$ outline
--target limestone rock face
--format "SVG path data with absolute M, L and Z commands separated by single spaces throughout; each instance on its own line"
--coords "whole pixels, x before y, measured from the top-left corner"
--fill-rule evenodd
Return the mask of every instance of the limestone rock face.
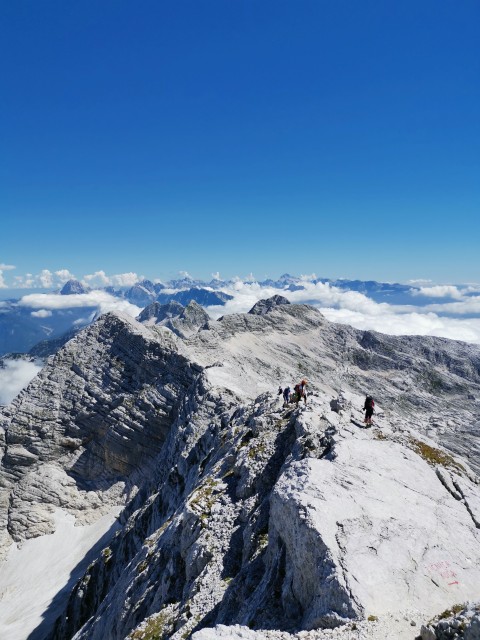
M 255 304 L 249 312 L 250 314 L 259 315 L 263 315 L 267 313 L 276 307 L 276 306 L 290 304 L 289 300 L 283 296 L 277 294 L 265 300 L 261 300 Z
M 143 324 L 158 324 L 173 317 L 179 317 L 182 313 L 185 307 L 178 302 L 172 301 L 165 304 L 160 304 L 159 302 L 155 302 L 145 307 L 136 319 Z
M 130 490 L 129 480 L 135 472 L 141 474 L 146 463 L 159 452 L 169 431 L 172 412 L 178 399 L 192 382 L 198 371 L 176 352 L 126 316 L 107 315 L 66 344 L 3 414 L 1 425 L 5 436 L 5 448 L 0 470 L 1 486 L 0 492 L 3 551 L 7 549 L 11 538 L 17 542 L 53 531 L 53 507 L 61 507 L 73 513 L 84 522 L 99 517 L 111 504 L 124 504 Z
M 175 334 L 183 338 L 187 338 L 193 335 L 211 319 L 208 314 L 199 304 L 192 300 L 186 307 L 174 301 L 162 305 L 156 302 L 145 308 L 138 316 L 138 321 L 148 326 L 157 325 L 169 328 Z
M 309 305 L 275 305 L 266 313 L 238 314 L 213 322 L 193 303 L 176 315 L 146 314 L 142 323 L 109 313 L 71 339 L 1 415 L 0 512 L 3 550 L 7 569 L 50 535 L 61 540 L 61 518 L 75 518 L 77 530 L 90 530 L 114 509 L 121 510 L 114 528 L 102 530 L 84 563 L 72 564 L 69 581 L 58 583 L 58 594 L 18 633 L 10 623 L 0 623 L 0 636 L 15 640 L 100 640 L 250 638 L 324 638 L 321 629 L 334 629 L 328 638 L 411 639 L 438 614 L 456 603 L 477 600 L 480 581 L 480 523 L 479 444 L 480 350 L 469 345 L 437 339 L 394 337 L 333 325 Z M 276 389 L 308 378 L 308 405 L 284 407 Z M 364 429 L 362 407 L 366 390 L 376 398 L 375 426 Z M 0 621 L 9 601 L 20 597 L 3 578 L 0 565 Z M 47 563 L 58 562 L 52 550 Z

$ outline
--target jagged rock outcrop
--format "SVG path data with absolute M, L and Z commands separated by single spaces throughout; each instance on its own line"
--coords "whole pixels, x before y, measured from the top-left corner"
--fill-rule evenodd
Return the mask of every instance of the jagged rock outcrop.
M 271 310 L 280 305 L 290 304 L 289 300 L 283 296 L 279 295 L 275 295 L 265 300 L 261 300 L 255 304 L 252 308 L 248 313 L 256 315 L 263 315 L 270 312 Z
M 463 638 L 463 640 L 480 640 L 480 603 L 471 603 L 464 606 L 457 604 L 450 609 L 444 611 L 427 625 L 422 625 L 420 636 L 421 640 L 455 640 L 459 638 Z
M 128 479 L 159 452 L 169 431 L 172 411 L 177 400 L 191 383 L 199 371 L 173 349 L 166 338 L 163 343 L 140 325 L 126 316 L 106 315 L 101 320 L 67 343 L 49 364 L 3 413 L 1 424 L 5 433 L 5 449 L 1 466 L 1 518 L 3 548 L 11 539 L 18 541 L 54 531 L 53 507 L 62 507 L 83 521 L 90 521 L 104 512 L 101 505 L 124 504 L 130 490 Z
M 60 295 L 65 295 L 82 294 L 90 292 L 90 288 L 85 286 L 79 281 L 74 279 L 70 279 L 65 283 L 60 291 Z
M 157 301 L 163 303 L 167 303 L 170 301 L 175 301 L 185 306 L 194 301 L 203 306 L 220 305 L 224 305 L 226 301 L 230 300 L 234 297 L 222 291 L 213 291 L 200 287 L 193 287 L 188 289 L 168 294 L 161 292 L 157 297 Z
M 265 637 L 356 622 L 362 638 L 404 637 L 413 617 L 418 628 L 448 606 L 474 598 L 480 583 L 480 484 L 461 452 L 469 450 L 471 467 L 478 468 L 478 405 L 480 374 L 480 349 L 464 344 L 432 339 L 389 337 L 331 324 L 310 306 L 289 304 L 272 307 L 268 313 L 228 315 L 219 322 L 210 321 L 192 304 L 178 316 L 144 324 L 110 313 L 67 343 L 3 415 L 4 454 L 0 469 L 3 548 L 15 541 L 15 561 L 50 537 L 62 541 L 62 518 L 77 518 L 76 532 L 89 529 L 92 542 L 88 561 L 71 567 L 70 585 L 43 611 L 43 622 L 29 622 L 29 640 L 103 640 L 199 637 L 230 637 Z M 276 387 L 295 382 L 307 376 L 310 392 L 307 407 L 283 409 Z M 366 389 L 374 395 L 378 407 L 374 429 L 363 429 L 361 408 Z M 95 523 L 122 509 L 114 527 L 94 530 Z M 376 634 L 367 618 L 389 620 Z M 21 640 L 5 622 L 0 632 L 13 640 Z M 8 583 L 0 585 L 6 591 L 0 609 L 9 605 Z
M 162 305 L 157 302 L 150 305 L 141 312 L 138 317 L 138 321 L 149 326 L 156 325 L 169 328 L 174 333 L 183 338 L 187 338 L 197 333 L 199 329 L 209 322 L 210 317 L 203 307 L 191 300 L 185 308 L 180 304 L 174 301 Z
M 184 306 L 177 302 L 173 301 L 165 304 L 160 304 L 158 301 L 153 303 L 144 308 L 137 318 L 137 320 L 143 324 L 159 324 L 165 320 L 175 317 L 179 317 L 184 310 Z
M 155 286 L 150 280 L 144 280 L 135 284 L 126 291 L 124 293 L 124 297 L 132 303 L 141 306 L 146 306 L 155 300 L 157 294 L 156 291 Z

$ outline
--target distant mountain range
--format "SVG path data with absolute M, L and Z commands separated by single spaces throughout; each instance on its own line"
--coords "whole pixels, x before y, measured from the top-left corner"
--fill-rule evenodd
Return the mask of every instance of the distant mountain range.
M 0 355 L 11 353 L 28 353 L 32 348 L 37 356 L 38 349 L 33 349 L 40 343 L 39 349 L 43 352 L 51 349 L 44 342 L 61 339 L 64 335 L 88 325 L 99 314 L 97 305 L 56 309 L 44 311 L 18 304 L 18 300 L 13 299 L 2 302 L 0 308 Z M 188 280 L 176 281 L 175 284 L 192 284 L 192 286 L 166 294 L 167 285 L 157 284 L 144 280 L 129 288 L 119 288 L 105 287 L 104 291 L 118 298 L 124 299 L 139 307 L 145 307 L 155 302 L 163 304 L 174 301 L 186 306 L 192 300 L 204 306 L 222 305 L 233 296 L 221 291 L 213 291 L 193 284 Z M 70 280 L 56 294 L 62 296 L 88 294 L 91 290 L 78 281 Z M 169 283 L 168 291 L 172 291 L 173 283 Z
M 51 351 L 43 342 L 61 339 L 64 335 L 90 324 L 99 313 L 98 306 L 93 299 L 91 306 L 83 306 L 62 304 L 60 308 L 54 308 L 40 309 L 26 306 L 24 300 L 20 306 L 16 298 L 0 302 L 0 356 L 10 352 L 27 353 L 40 342 L 42 351 Z M 143 280 L 130 287 L 106 287 L 101 290 L 120 300 L 124 300 L 141 308 L 156 303 L 164 305 L 174 301 L 186 307 L 192 301 L 206 307 L 223 305 L 234 297 L 226 291 L 234 289 L 237 281 L 214 279 L 208 282 L 187 277 L 163 283 Z M 343 290 L 360 292 L 377 302 L 386 302 L 390 304 L 413 304 L 420 306 L 426 303 L 437 302 L 435 298 L 421 296 L 419 287 L 403 284 L 356 280 L 320 278 L 313 278 L 308 281 L 313 284 L 325 283 Z M 259 287 L 267 287 L 285 292 L 305 289 L 305 280 L 301 278 L 285 273 L 277 279 L 266 279 L 258 282 Z M 84 295 L 90 293 L 90 289 L 77 280 L 69 280 L 62 288 L 51 295 L 63 296 Z M 309 302 L 307 294 L 305 302 Z M 438 301 L 445 301 L 439 297 Z

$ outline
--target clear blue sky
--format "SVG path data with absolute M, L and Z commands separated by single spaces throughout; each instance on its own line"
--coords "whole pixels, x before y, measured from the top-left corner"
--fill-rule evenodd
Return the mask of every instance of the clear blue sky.
M 182 1 L 14 0 L 0 5 L 1 92 L 0 111 L 0 203 L 1 211 L 0 262 L 16 265 L 18 273 L 67 268 L 79 275 L 102 269 L 112 274 L 132 270 L 150 277 L 172 275 L 181 268 L 203 278 L 218 270 L 225 276 L 315 272 L 323 276 L 402 280 L 419 277 L 442 281 L 480 281 L 480 121 L 480 3 L 476 0 L 348 0 L 200 0 Z

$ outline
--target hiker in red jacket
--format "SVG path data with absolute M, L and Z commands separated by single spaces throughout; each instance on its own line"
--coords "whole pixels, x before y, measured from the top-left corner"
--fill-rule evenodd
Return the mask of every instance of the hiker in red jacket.
M 299 384 L 295 385 L 294 389 L 294 393 L 295 401 L 297 406 L 301 399 L 303 398 L 306 406 L 307 402 L 307 396 L 306 387 L 308 383 L 304 378 Z

